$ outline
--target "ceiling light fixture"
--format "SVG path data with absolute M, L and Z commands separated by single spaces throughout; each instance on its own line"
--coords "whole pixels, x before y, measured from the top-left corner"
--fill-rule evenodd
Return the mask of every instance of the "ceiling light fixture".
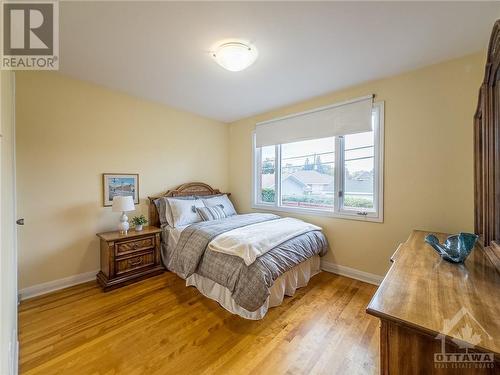
M 237 72 L 245 69 L 254 63 L 258 56 L 258 52 L 255 46 L 239 41 L 232 41 L 228 42 L 219 43 L 212 53 L 212 56 L 217 63 L 224 68 L 230 71 Z

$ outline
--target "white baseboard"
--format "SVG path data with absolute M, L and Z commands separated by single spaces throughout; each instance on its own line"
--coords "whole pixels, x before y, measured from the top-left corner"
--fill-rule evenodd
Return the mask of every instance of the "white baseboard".
M 45 294 L 68 287 L 94 280 L 99 270 L 96 270 L 48 282 L 21 289 L 19 292 L 20 300 L 24 300 Z M 345 266 L 332 263 L 321 260 L 321 269 L 325 271 L 352 278 L 375 285 L 379 285 L 383 279 L 383 276 L 376 275 Z
M 72 286 L 93 280 L 95 281 L 96 275 L 99 271 L 97 270 L 75 275 L 60 279 L 36 285 L 22 289 L 19 292 L 20 300 L 23 300 L 48 293 L 68 287 Z
M 352 268 L 321 260 L 321 269 L 325 271 L 348 277 L 378 286 L 383 281 L 383 276 L 378 275 L 362 271 Z

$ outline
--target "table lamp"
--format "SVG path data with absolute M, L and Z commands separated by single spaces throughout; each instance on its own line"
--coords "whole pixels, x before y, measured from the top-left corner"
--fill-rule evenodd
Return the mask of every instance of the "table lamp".
M 112 211 L 115 212 L 122 212 L 120 219 L 119 229 L 121 234 L 127 234 L 129 227 L 128 218 L 126 212 L 135 210 L 134 201 L 132 196 L 113 196 Z

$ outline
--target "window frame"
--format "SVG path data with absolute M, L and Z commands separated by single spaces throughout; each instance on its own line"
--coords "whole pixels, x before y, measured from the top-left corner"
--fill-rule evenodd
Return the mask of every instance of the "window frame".
M 252 208 L 282 212 L 331 217 L 362 221 L 383 222 L 384 181 L 384 101 L 373 103 L 376 116 L 374 131 L 374 210 L 352 209 L 343 207 L 344 195 L 342 191 L 344 184 L 344 141 L 343 137 L 335 137 L 335 141 L 334 200 L 334 205 L 333 210 L 323 209 L 314 209 L 290 207 L 282 206 L 281 195 L 281 144 L 275 146 L 275 203 L 266 203 L 261 201 L 261 175 L 260 170 L 262 163 L 261 150 L 256 148 L 255 132 L 253 133 L 252 152 Z

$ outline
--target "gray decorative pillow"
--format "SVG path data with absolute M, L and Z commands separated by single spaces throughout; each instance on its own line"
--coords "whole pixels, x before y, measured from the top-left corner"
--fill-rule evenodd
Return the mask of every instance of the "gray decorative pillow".
M 196 208 L 197 211 L 203 221 L 209 221 L 222 219 L 227 217 L 227 216 L 221 204 L 216 206 L 208 207 L 200 207 Z
M 227 216 L 232 216 L 237 214 L 236 210 L 235 210 L 233 205 L 229 198 L 226 194 L 222 194 L 224 195 L 216 196 L 212 196 L 209 198 L 202 199 L 205 206 L 207 207 L 211 207 L 215 206 L 222 205 L 223 209 Z

